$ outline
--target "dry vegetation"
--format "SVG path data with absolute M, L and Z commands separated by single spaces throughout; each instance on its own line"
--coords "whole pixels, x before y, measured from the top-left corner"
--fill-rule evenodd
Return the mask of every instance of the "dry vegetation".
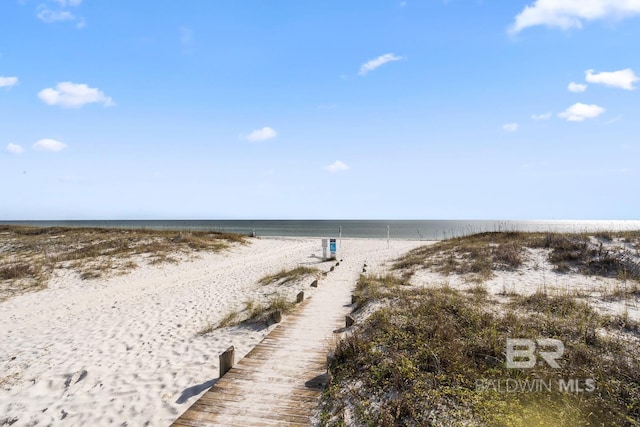
M 219 328 L 230 327 L 240 325 L 250 326 L 257 325 L 270 325 L 280 321 L 275 319 L 280 315 L 287 314 L 293 311 L 296 305 L 295 300 L 289 300 L 286 296 L 278 294 L 272 297 L 265 302 L 260 303 L 253 299 L 246 301 L 245 306 L 242 310 L 233 310 L 228 313 L 215 325 L 209 322 L 198 333 L 198 335 L 205 335 Z
M 277 293 L 265 302 L 258 302 L 254 299 L 246 300 L 244 309 L 229 311 L 218 324 L 217 328 L 235 326 L 241 324 L 271 323 L 276 312 L 282 314 L 286 314 L 292 311 L 296 304 L 280 293 Z M 274 285 L 278 287 L 295 284 L 310 276 L 318 277 L 320 273 L 320 269 L 309 267 L 300 266 L 289 270 L 284 269 L 274 274 L 268 275 L 260 279 L 258 283 L 263 286 Z M 214 329 L 212 326 L 208 325 L 201 333 L 207 333 Z
M 139 262 L 154 264 L 177 261 L 177 256 L 198 251 L 219 251 L 228 247 L 230 243 L 245 243 L 245 237 L 236 234 L 212 232 L 185 232 L 132 229 L 49 227 L 27 227 L 0 225 L 0 301 L 22 293 L 45 288 L 50 277 L 56 269 L 69 269 L 75 272 L 83 279 L 97 278 L 105 275 L 125 273 L 137 267 Z
M 316 268 L 300 266 L 293 269 L 287 270 L 284 269 L 274 274 L 265 276 L 258 281 L 262 285 L 269 285 L 275 283 L 279 285 L 284 285 L 289 283 L 296 282 L 310 275 L 318 276 L 319 270 Z
M 640 326 L 625 312 L 621 315 L 602 315 L 583 299 L 567 293 L 550 294 L 542 290 L 527 296 L 507 292 L 501 297 L 490 295 L 483 282 L 501 271 L 519 271 L 533 251 L 543 251 L 557 274 L 585 274 L 619 279 L 620 286 L 608 292 L 605 299 L 614 300 L 640 296 L 640 232 L 580 234 L 534 233 L 485 233 L 447 240 L 413 250 L 392 264 L 393 275 L 360 277 L 354 293 L 354 317 L 359 320 L 349 336 L 337 345 L 330 363 L 330 384 L 324 395 L 318 424 L 329 426 L 411 426 L 442 425 L 519 426 L 538 425 L 579 426 L 640 425 Z M 507 369 L 506 364 L 506 342 L 508 338 L 551 338 L 561 340 L 566 347 L 558 370 L 540 362 L 533 369 Z M 460 275 L 473 285 L 463 291 L 455 290 L 447 286 L 416 286 L 411 283 L 414 273 L 424 268 L 446 275 Z M 561 389 L 561 380 L 578 379 L 584 388 L 586 378 L 595 380 L 595 391 L 571 392 Z M 520 385 L 518 391 L 505 391 L 505 383 Z
M 468 425 L 510 426 L 545 425 L 637 425 L 640 418 L 640 360 L 637 330 L 631 335 L 620 327 L 622 320 L 598 315 L 588 305 L 565 296 L 551 296 L 539 293 L 527 298 L 516 296 L 501 314 L 492 309 L 495 304 L 484 292 L 475 292 L 470 296 L 447 287 L 433 288 L 411 288 L 399 278 L 387 277 L 362 277 L 358 285 L 358 311 L 375 301 L 387 300 L 385 307 L 375 312 L 348 337 L 339 343 L 330 364 L 331 382 L 324 395 L 320 424 L 333 426 L 350 425 L 385 426 Z M 507 338 L 541 338 L 559 338 L 566 347 L 560 370 L 541 364 L 529 370 L 507 369 L 505 365 L 505 344 Z M 507 392 L 485 387 L 492 381 L 515 381 L 521 384 L 535 379 L 552 384 L 551 391 L 544 388 L 531 392 Z M 582 393 L 561 391 L 557 383 L 560 378 L 595 379 L 595 391 Z
M 445 275 L 455 274 L 462 275 L 472 282 L 480 283 L 492 277 L 495 270 L 514 270 L 521 266 L 525 259 L 527 249 L 546 249 L 550 252 L 548 258 L 558 272 L 573 272 L 626 279 L 640 280 L 640 268 L 633 258 L 640 254 L 640 232 L 620 232 L 598 233 L 593 236 L 586 234 L 535 233 L 513 232 L 492 232 L 445 240 L 433 245 L 417 248 L 395 262 L 393 269 L 402 272 L 407 278 L 420 269 L 431 269 Z M 614 241 L 619 244 L 613 246 Z

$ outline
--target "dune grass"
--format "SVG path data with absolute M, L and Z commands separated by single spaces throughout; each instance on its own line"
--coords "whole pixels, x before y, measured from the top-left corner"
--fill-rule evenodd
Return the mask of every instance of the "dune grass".
M 287 270 L 283 269 L 276 273 L 262 277 L 259 281 L 259 284 L 263 285 L 267 285 L 275 283 L 282 285 L 293 282 L 298 281 L 308 276 L 312 275 L 316 276 L 319 272 L 318 268 L 300 266 L 295 268 Z
M 609 300 L 637 297 L 639 278 L 637 263 L 640 232 L 577 234 L 504 232 L 486 233 L 447 240 L 418 248 L 397 259 L 392 266 L 393 276 L 360 276 L 355 292 L 355 317 L 376 310 L 354 328 L 353 333 L 338 343 L 330 362 L 330 384 L 323 396 L 320 424 L 329 426 L 352 425 L 482 425 L 522 426 L 529 425 L 640 425 L 640 325 L 628 315 L 602 316 L 576 295 L 550 295 L 543 291 L 527 296 L 504 292 L 502 302 L 494 300 L 482 283 L 500 270 L 516 271 L 526 262 L 531 250 L 546 250 L 548 260 L 559 274 L 582 274 L 623 279 L 625 284 L 607 294 Z M 509 369 L 506 365 L 506 341 L 510 338 L 551 338 L 561 340 L 565 347 L 559 370 L 552 368 L 541 361 L 531 369 Z M 458 291 L 446 286 L 422 288 L 410 285 L 411 276 L 420 269 L 428 269 L 445 275 L 458 274 L 476 285 L 464 291 Z M 576 380 L 580 390 L 566 391 L 560 381 Z M 586 392 L 586 380 L 594 381 L 595 389 Z M 506 383 L 519 386 L 509 392 L 504 389 Z
M 31 227 L 0 225 L 0 300 L 32 290 L 43 289 L 54 270 L 63 268 L 73 270 L 83 279 L 90 279 L 108 275 L 125 273 L 137 267 L 138 263 L 133 258 L 152 264 L 176 262 L 180 254 L 184 255 L 200 251 L 222 251 L 232 243 L 243 243 L 247 240 L 242 236 L 234 234 L 202 231 L 198 232 L 181 232 L 166 230 L 125 229 L 103 228 L 39 227 Z
M 284 295 L 278 294 L 263 302 L 258 302 L 254 299 L 247 300 L 243 309 L 230 311 L 220 320 L 215 328 L 207 326 L 204 333 L 208 333 L 215 329 L 219 328 L 230 327 L 244 324 L 245 325 L 258 324 L 262 323 L 266 324 L 270 324 L 276 311 L 282 314 L 287 314 L 293 311 L 296 305 L 295 300 L 290 300 Z
M 492 277 L 495 269 L 513 270 L 522 265 L 524 258 L 524 247 L 542 244 L 540 236 L 527 233 L 509 232 L 511 233 L 483 233 L 475 235 L 451 239 L 414 249 L 393 264 L 393 270 L 403 270 L 408 277 L 418 269 L 431 268 L 438 272 L 446 275 L 455 274 L 466 276 L 470 281 L 481 282 Z
M 556 271 L 565 273 L 576 272 L 584 274 L 640 280 L 640 268 L 628 260 L 629 251 L 609 249 L 602 244 L 603 241 L 610 242 L 617 239 L 621 242 L 639 246 L 640 232 L 627 231 L 590 234 L 585 233 L 573 234 L 551 233 L 497 232 L 482 233 L 443 241 L 414 249 L 395 261 L 392 268 L 408 277 L 421 269 L 431 269 L 444 275 L 459 274 L 469 281 L 479 283 L 491 278 L 496 270 L 514 270 L 520 267 L 526 259 L 528 249 L 548 249 L 548 261 L 553 264 Z M 600 244 L 595 243 L 592 238 L 599 240 Z
M 493 310 L 494 302 L 482 291 L 471 295 L 448 288 L 411 288 L 403 285 L 401 280 L 391 277 L 362 277 L 358 285 L 360 295 L 369 295 L 369 301 L 386 300 L 388 305 L 373 314 L 349 336 L 338 344 L 330 364 L 331 382 L 324 395 L 320 423 L 327 426 L 352 425 L 501 425 L 508 426 L 543 425 L 633 425 L 640 417 L 640 356 L 638 352 L 638 338 L 622 339 L 616 321 L 598 315 L 587 305 L 570 297 L 536 294 L 530 297 L 515 296 L 502 314 Z M 509 369 L 505 367 L 505 344 L 507 338 L 542 338 L 559 338 L 566 347 L 560 370 L 541 364 L 529 370 Z M 521 384 L 536 379 L 552 384 L 551 390 L 511 392 L 507 393 L 486 386 L 493 383 L 511 381 Z M 558 380 L 571 378 L 595 380 L 596 388 L 591 393 L 573 393 L 560 390 Z
M 225 314 L 214 329 L 207 327 L 203 329 L 208 333 L 217 328 L 231 327 L 239 325 L 264 324 L 270 324 L 273 320 L 275 313 L 285 314 L 289 313 L 295 308 L 296 304 L 295 300 L 289 300 L 284 294 L 278 293 L 265 301 L 258 301 L 253 298 L 246 301 L 242 309 L 232 310 Z M 264 286 L 275 284 L 277 286 L 281 286 L 298 282 L 308 276 L 312 276 L 316 277 L 320 272 L 317 268 L 300 266 L 289 270 L 283 269 L 276 273 L 265 276 L 260 279 L 258 283 Z

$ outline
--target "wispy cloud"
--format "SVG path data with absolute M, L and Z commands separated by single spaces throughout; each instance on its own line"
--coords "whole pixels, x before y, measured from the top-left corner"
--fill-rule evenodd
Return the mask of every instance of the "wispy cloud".
M 275 138 L 279 134 L 272 128 L 267 126 L 260 129 L 255 130 L 248 134 L 240 137 L 241 139 L 245 139 L 252 142 L 256 142 L 268 140 Z
M 34 150 L 41 151 L 58 152 L 64 150 L 68 146 L 62 142 L 58 141 L 54 139 L 39 139 L 33 146 Z
M 50 23 L 68 21 L 76 21 L 76 16 L 70 12 L 66 10 L 50 10 L 46 5 L 42 5 L 38 9 L 37 16 L 40 20 L 46 23 Z
M 349 166 L 342 161 L 338 160 L 335 161 L 335 162 L 325 167 L 326 170 L 332 173 L 334 173 L 349 170 Z
M 50 0 L 60 5 L 60 7 L 75 6 L 79 6 L 82 2 L 82 0 Z
M 519 126 L 519 124 L 517 123 L 507 123 L 502 126 L 502 129 L 507 132 L 514 132 L 518 130 Z
M 367 62 L 361 66 L 359 73 L 361 75 L 365 75 L 369 72 L 374 70 L 383 65 L 390 62 L 397 61 L 404 59 L 403 57 L 394 55 L 395 54 L 389 53 L 380 56 Z
M 17 77 L 8 77 L 0 76 L 0 87 L 11 87 L 17 84 L 19 80 L 18 79 Z
M 509 29 L 510 33 L 515 34 L 527 28 L 542 25 L 567 30 L 573 28 L 581 29 L 584 22 L 606 19 L 623 19 L 640 14 L 640 1 L 636 0 L 536 0 L 533 4 L 528 6 L 515 17 L 515 21 Z
M 532 119 L 537 121 L 548 120 L 552 117 L 552 113 L 550 112 L 546 113 L 540 114 L 533 114 L 531 117 Z
M 571 82 L 568 86 L 567 88 L 570 92 L 579 93 L 585 92 L 587 89 L 587 85 L 573 82 Z
M 70 11 L 70 8 L 79 6 L 82 2 L 82 0 L 49 0 L 49 3 L 55 3 L 55 6 L 50 7 L 47 3 L 43 3 L 39 5 L 36 11 L 37 18 L 46 23 L 65 22 L 76 22 L 76 28 L 81 29 L 86 26 L 86 22 L 83 17 L 79 17 Z
M 16 144 L 10 143 L 9 143 L 6 148 L 6 149 L 9 153 L 16 154 L 20 154 L 24 152 L 24 148 L 21 146 Z
M 590 104 L 576 103 L 563 112 L 559 113 L 559 117 L 566 119 L 568 121 L 581 122 L 587 119 L 595 118 L 605 112 L 604 108 L 594 104 Z
M 78 84 L 70 82 L 63 82 L 56 85 L 56 88 L 48 88 L 44 89 L 38 93 L 38 97 L 44 102 L 49 105 L 54 105 L 72 108 L 78 108 L 90 103 L 100 103 L 107 107 L 114 106 L 115 104 L 111 97 L 107 96 L 100 90 L 96 88 L 92 88 L 85 84 Z
M 585 73 L 587 82 L 597 84 L 601 84 L 606 86 L 619 88 L 627 90 L 635 90 L 634 83 L 640 80 L 640 77 L 636 76 L 633 70 L 629 68 L 626 69 L 612 72 L 606 72 L 594 73 L 594 70 L 587 70 Z

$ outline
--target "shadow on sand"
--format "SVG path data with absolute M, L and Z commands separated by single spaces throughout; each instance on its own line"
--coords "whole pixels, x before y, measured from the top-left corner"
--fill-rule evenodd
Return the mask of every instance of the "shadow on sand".
M 218 378 L 207 381 L 204 383 L 186 388 L 176 402 L 178 404 L 182 404 L 186 402 L 190 398 L 199 394 L 213 386 L 218 380 Z

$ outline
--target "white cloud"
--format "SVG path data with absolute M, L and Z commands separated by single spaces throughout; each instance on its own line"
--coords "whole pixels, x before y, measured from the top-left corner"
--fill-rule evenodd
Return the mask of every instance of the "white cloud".
M 24 152 L 24 150 L 22 146 L 15 144 L 9 143 L 6 148 L 7 151 L 14 154 L 19 154 Z
M 276 131 L 270 127 L 263 127 L 262 129 L 258 129 L 253 131 L 248 135 L 240 138 L 246 139 L 252 142 L 256 142 L 263 141 L 275 138 L 277 135 Z
M 513 35 L 526 28 L 541 25 L 560 28 L 566 30 L 573 28 L 582 28 L 583 22 L 604 19 L 621 19 L 640 14 L 640 0 L 536 0 L 533 4 L 526 6 L 524 10 L 516 16 L 515 21 L 509 30 Z
M 66 21 L 73 21 L 77 19 L 71 12 L 64 10 L 52 10 L 43 5 L 38 9 L 37 18 L 46 23 L 50 23 Z
M 51 151 L 55 152 L 64 150 L 68 145 L 63 142 L 61 142 L 54 139 L 48 138 L 44 138 L 46 139 L 41 139 L 33 145 L 33 149 L 39 151 Z
M 67 146 L 67 145 L 59 141 L 52 139 L 42 139 L 38 141 L 33 145 L 33 149 L 40 151 L 45 151 L 56 152 L 64 150 Z
M 563 118 L 569 121 L 581 122 L 587 119 L 595 118 L 605 112 L 605 109 L 597 105 L 593 104 L 590 105 L 581 103 L 576 103 L 563 112 L 559 114 L 559 117 Z
M 595 74 L 593 70 L 588 70 L 585 72 L 586 76 L 586 81 L 591 83 L 600 84 L 611 87 L 615 87 L 627 90 L 633 90 L 637 89 L 633 85 L 636 81 L 640 80 L 640 77 L 636 76 L 632 69 L 628 68 L 627 69 L 611 72 L 603 72 Z
M 509 124 L 504 124 L 502 127 L 502 129 L 508 132 L 514 132 L 518 130 L 519 126 L 519 124 L 517 123 L 507 123 Z
M 361 66 L 359 73 L 360 75 L 364 75 L 389 62 L 398 61 L 404 59 L 403 57 L 395 55 L 391 53 L 387 53 L 389 54 L 382 55 L 374 59 L 367 62 Z
M 572 92 L 577 93 L 581 93 L 586 91 L 588 85 L 572 82 L 568 85 L 567 89 Z
M 17 84 L 18 82 L 18 78 L 16 77 L 8 77 L 0 76 L 0 87 L 11 87 Z
M 58 6 L 51 8 L 46 4 L 40 4 L 37 9 L 37 18 L 46 23 L 64 22 L 66 21 L 70 22 L 77 21 L 76 28 L 81 29 L 85 27 L 86 23 L 83 17 L 78 17 L 68 10 L 71 7 L 78 7 L 82 2 L 82 0 L 48 0 L 52 3 L 54 3 Z
M 349 166 L 343 162 L 339 160 L 336 160 L 335 162 L 325 167 L 326 170 L 333 173 L 343 171 L 349 170 Z
M 70 82 L 63 82 L 56 85 L 56 89 L 50 88 L 44 89 L 38 93 L 38 97 L 44 102 L 49 105 L 57 105 L 65 107 L 76 108 L 81 107 L 86 104 L 95 103 L 100 103 L 107 107 L 115 105 L 111 97 L 106 96 L 103 92 L 96 88 L 91 88 L 85 84 L 78 84 Z
M 552 117 L 552 113 L 550 112 L 542 114 L 533 114 L 531 117 L 532 119 L 537 121 L 548 120 Z

